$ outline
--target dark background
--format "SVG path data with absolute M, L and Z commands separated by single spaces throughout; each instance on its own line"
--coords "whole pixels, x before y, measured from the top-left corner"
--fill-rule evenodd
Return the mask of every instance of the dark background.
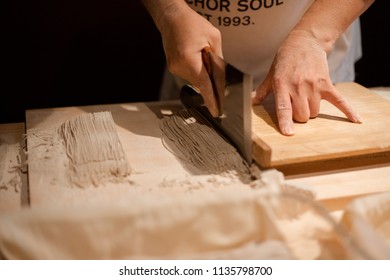
M 9 19 L 6 23 L 6 30 L 3 36 L 3 79 L 0 106 L 0 123 L 11 122 L 24 122 L 26 109 L 128 102 L 149 101 L 157 100 L 165 61 L 160 35 L 148 14 L 138 0 L 41 0 L 37 1 L 13 0 L 9 9 Z M 361 18 L 363 45 L 363 57 L 356 65 L 356 81 L 366 87 L 390 86 L 389 60 L 389 48 L 385 43 L 390 35 L 388 13 L 389 1 L 377 0 Z

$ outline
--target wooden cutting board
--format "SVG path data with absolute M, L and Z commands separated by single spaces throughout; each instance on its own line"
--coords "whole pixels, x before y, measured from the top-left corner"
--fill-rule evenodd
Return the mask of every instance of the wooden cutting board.
M 335 86 L 359 113 L 363 119 L 363 124 L 356 124 L 349 121 L 341 111 L 326 101 L 321 101 L 320 115 L 315 119 L 311 119 L 305 124 L 294 123 L 295 135 L 291 137 L 287 137 L 280 134 L 277 125 L 277 121 L 273 96 L 268 96 L 263 105 L 253 107 L 252 117 L 253 139 L 253 158 L 262 168 L 278 168 L 286 174 L 295 174 L 307 172 L 353 167 L 370 164 L 390 163 L 390 101 L 372 92 L 366 88 L 356 83 L 340 83 Z

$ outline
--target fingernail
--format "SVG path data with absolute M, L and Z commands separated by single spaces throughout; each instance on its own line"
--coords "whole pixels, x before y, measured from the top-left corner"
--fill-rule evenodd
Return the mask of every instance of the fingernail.
M 282 134 L 287 136 L 291 136 L 294 135 L 294 132 L 292 128 L 291 127 L 287 127 L 282 129 Z
M 355 117 L 355 122 L 360 124 L 363 123 L 362 117 L 358 114 L 356 114 Z

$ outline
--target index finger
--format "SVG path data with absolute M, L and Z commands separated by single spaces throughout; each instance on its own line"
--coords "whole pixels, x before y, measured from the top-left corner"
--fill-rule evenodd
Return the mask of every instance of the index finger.
M 333 89 L 325 92 L 326 93 L 322 94 L 322 99 L 323 99 L 329 102 L 339 109 L 342 113 L 343 112 L 350 121 L 356 123 L 362 123 L 362 119 L 359 115 L 347 101 L 343 95 L 333 86 Z

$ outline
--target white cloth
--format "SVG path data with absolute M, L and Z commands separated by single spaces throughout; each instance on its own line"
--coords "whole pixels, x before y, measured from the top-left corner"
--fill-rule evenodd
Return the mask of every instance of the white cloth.
M 226 61 L 242 71 L 252 75 L 254 89 L 264 80 L 277 50 L 288 34 L 290 30 L 294 27 L 313 0 L 243 0 L 239 1 L 227 0 L 186 0 L 189 6 L 206 18 L 221 31 L 223 53 Z M 333 50 L 328 57 L 330 75 L 333 82 L 350 82 L 355 80 L 354 64 L 362 55 L 359 19 L 357 19 L 336 42 Z M 160 95 L 161 99 L 177 99 L 182 80 L 173 81 L 174 77 L 167 71 L 164 76 Z

